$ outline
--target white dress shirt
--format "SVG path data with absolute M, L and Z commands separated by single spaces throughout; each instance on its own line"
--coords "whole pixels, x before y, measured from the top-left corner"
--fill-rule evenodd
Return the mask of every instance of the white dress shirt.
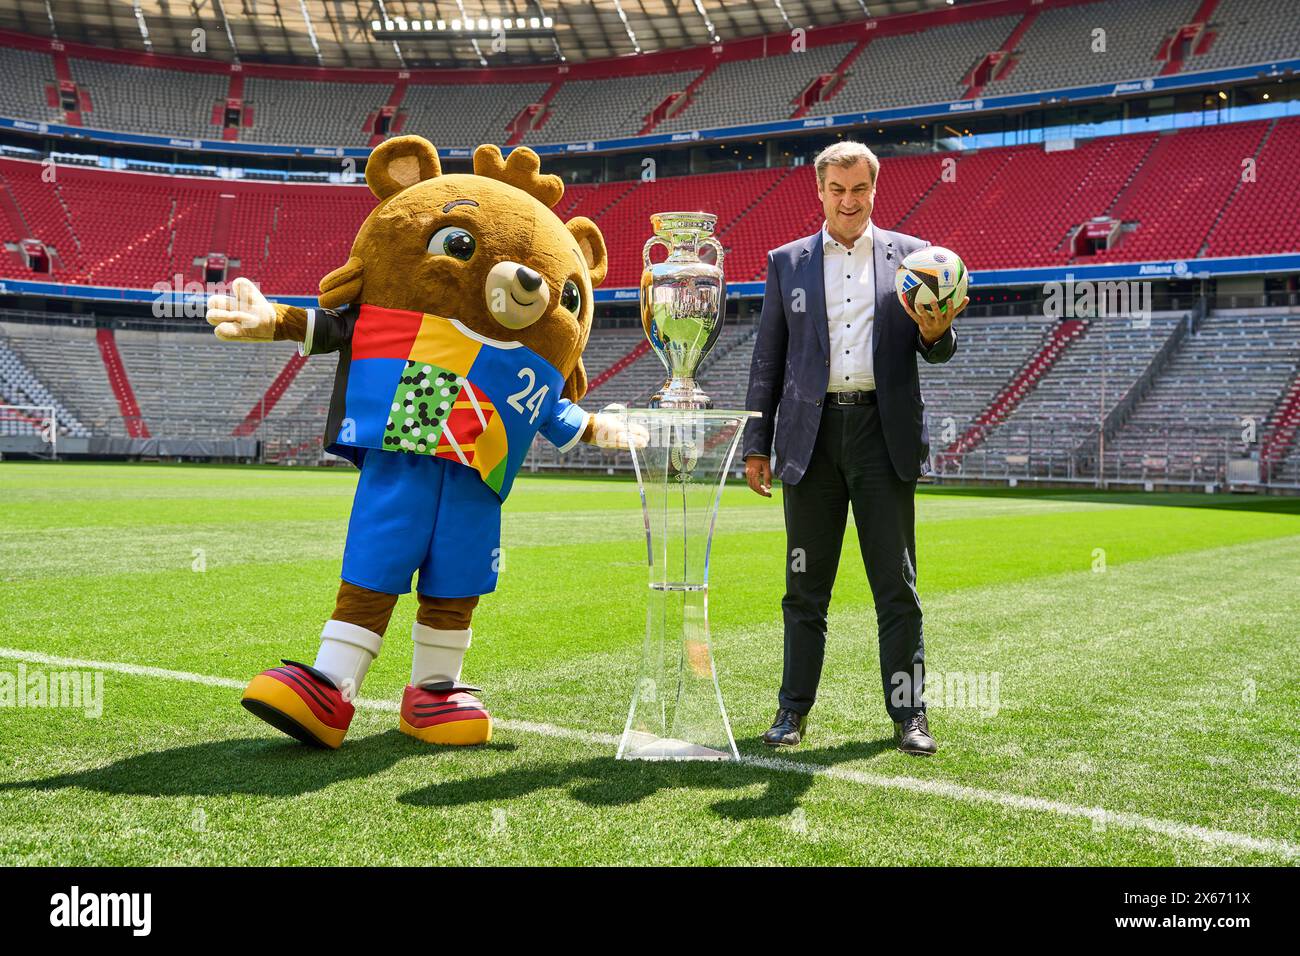
M 852 247 L 846 247 L 831 237 L 824 223 L 821 237 L 824 255 L 824 285 L 830 349 L 829 391 L 874 390 L 873 358 L 871 345 L 875 295 L 873 250 L 874 226 L 870 223 Z

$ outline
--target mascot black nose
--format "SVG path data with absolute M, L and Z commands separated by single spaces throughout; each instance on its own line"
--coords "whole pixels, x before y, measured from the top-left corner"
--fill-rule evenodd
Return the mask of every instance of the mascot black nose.
M 516 276 L 517 280 L 524 290 L 530 292 L 536 291 L 540 286 L 543 280 L 542 276 L 537 272 L 525 266 L 520 266 L 516 272 Z

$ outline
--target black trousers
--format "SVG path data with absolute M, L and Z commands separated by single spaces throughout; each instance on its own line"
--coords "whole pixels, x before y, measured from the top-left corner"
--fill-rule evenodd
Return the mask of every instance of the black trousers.
M 779 705 L 806 714 L 814 703 L 823 665 L 828 609 L 838 568 L 849 507 L 851 503 L 863 560 L 876 607 L 881 675 L 886 707 L 892 719 L 900 722 L 923 708 L 924 653 L 921 606 L 916 589 L 914 513 L 915 481 L 900 481 L 890 461 L 875 404 L 851 405 L 825 404 L 811 460 L 801 481 L 783 486 L 787 547 L 786 593 L 782 602 L 784 626 L 784 666 Z

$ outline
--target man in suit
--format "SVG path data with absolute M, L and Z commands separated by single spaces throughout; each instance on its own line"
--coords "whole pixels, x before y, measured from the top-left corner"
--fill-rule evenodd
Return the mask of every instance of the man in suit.
M 898 749 L 911 754 L 933 754 L 938 747 L 929 730 L 923 698 L 924 653 L 921 608 L 916 589 L 914 491 L 930 455 L 915 357 L 934 363 L 948 362 L 957 347 L 952 322 L 969 301 L 917 311 L 906 309 L 895 294 L 894 275 L 906 255 L 929 244 L 914 237 L 873 227 L 871 218 L 880 163 L 864 144 L 845 140 L 823 150 L 814 161 L 826 221 L 818 233 L 783 245 L 768 254 L 766 287 L 748 388 L 747 407 L 762 414 L 746 425 L 743 448 L 749 486 L 769 498 L 775 453 L 775 474 L 781 478 L 787 539 L 786 593 L 783 599 L 784 665 L 777 717 L 762 739 L 771 746 L 795 745 L 803 738 L 824 662 L 827 614 L 851 504 L 877 616 L 882 683 Z

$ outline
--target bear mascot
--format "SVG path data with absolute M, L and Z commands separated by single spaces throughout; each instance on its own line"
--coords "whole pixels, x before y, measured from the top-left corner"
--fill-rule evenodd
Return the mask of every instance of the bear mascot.
M 354 714 L 353 700 L 379 649 L 396 602 L 417 575 L 418 612 L 413 628 L 412 676 L 400 704 L 400 730 L 431 744 L 479 745 L 491 739 L 492 719 L 473 688 L 461 683 L 462 661 L 471 641 L 471 617 L 481 595 L 495 590 L 500 562 L 500 508 L 537 433 L 565 452 L 580 441 L 618 449 L 643 439 L 640 428 L 629 434 L 615 413 L 588 414 L 576 404 L 587 390 L 582 355 L 593 321 L 593 290 L 606 276 L 607 252 L 599 227 L 583 216 L 564 222 L 552 210 L 564 192 L 560 177 L 540 174 L 537 154 L 521 146 L 505 158 L 493 144 L 475 150 L 472 174 L 442 174 L 437 150 L 420 136 L 400 136 L 374 149 L 364 176 L 378 203 L 358 231 L 347 263 L 320 280 L 319 309 L 270 304 L 247 278 L 235 279 L 230 294 L 209 297 L 206 318 L 222 341 L 296 340 L 304 357 L 337 351 L 339 358 L 325 437 L 325 449 L 354 463 L 360 471 L 348 526 L 337 598 L 313 666 L 288 660 L 252 678 L 241 701 L 250 712 L 306 744 L 339 748 Z

